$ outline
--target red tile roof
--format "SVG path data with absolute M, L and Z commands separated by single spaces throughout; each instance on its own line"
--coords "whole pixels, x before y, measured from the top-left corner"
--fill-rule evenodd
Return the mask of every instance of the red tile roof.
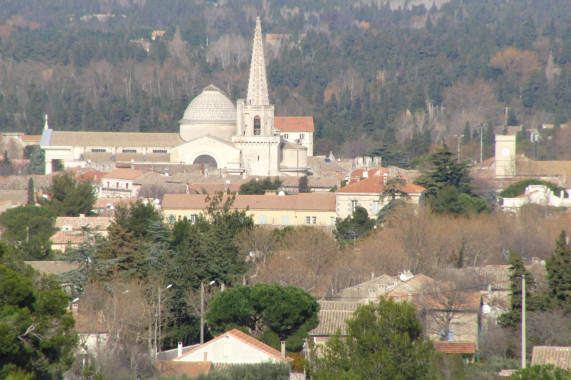
M 290 358 L 285 359 L 281 357 L 281 352 L 271 347 L 249 335 L 237 329 L 233 329 L 191 350 L 179 357 L 182 358 L 200 349 L 205 346 L 212 344 L 212 343 L 229 335 L 253 347 L 258 350 L 263 352 L 276 359 L 283 362 L 289 362 L 293 360 Z
M 203 374 L 208 374 L 212 370 L 213 366 L 211 362 L 187 362 L 163 361 L 159 360 L 155 364 L 157 368 L 163 376 L 170 376 L 187 375 L 193 377 Z
M 274 128 L 282 132 L 314 132 L 315 128 L 314 127 L 313 117 L 275 117 L 274 122 Z
M 341 193 L 382 193 L 384 189 L 384 180 L 383 176 L 376 175 L 369 178 L 366 178 L 362 180 L 348 185 L 338 189 L 336 192 Z M 420 186 L 407 182 L 402 190 L 406 193 L 422 193 L 426 189 Z
M 450 354 L 474 354 L 476 351 L 476 346 L 475 342 L 447 341 L 438 341 L 434 342 L 434 346 L 437 351 L 439 351 Z

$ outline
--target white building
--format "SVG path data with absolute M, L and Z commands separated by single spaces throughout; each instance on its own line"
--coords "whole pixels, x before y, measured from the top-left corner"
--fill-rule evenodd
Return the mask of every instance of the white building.
M 89 166 L 102 170 L 113 170 L 116 162 L 131 163 L 162 163 L 202 165 L 228 173 L 261 176 L 292 175 L 297 176 L 305 175 L 308 171 L 307 156 L 313 153 L 313 123 L 306 120 L 291 133 L 286 127 L 293 123 L 286 117 L 280 118 L 281 132 L 275 128 L 274 106 L 269 101 L 261 24 L 259 17 L 256 22 L 247 98 L 238 100 L 236 105 L 219 89 L 212 85 L 205 88 L 202 93 L 192 100 L 180 121 L 180 133 L 71 132 L 57 131 L 49 128 L 47 120 L 40 144 L 45 153 L 46 174 L 62 168 Z

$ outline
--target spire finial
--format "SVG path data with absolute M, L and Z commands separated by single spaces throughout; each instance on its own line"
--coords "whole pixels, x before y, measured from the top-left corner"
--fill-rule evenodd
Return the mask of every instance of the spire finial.
M 248 88 L 247 103 L 251 105 L 269 105 L 269 100 L 267 83 L 265 62 L 263 45 L 263 41 L 260 16 L 258 16 L 256 20 L 252 57 Z
M 49 129 L 48 120 L 48 114 L 45 114 L 45 119 L 44 130 L 48 130 Z

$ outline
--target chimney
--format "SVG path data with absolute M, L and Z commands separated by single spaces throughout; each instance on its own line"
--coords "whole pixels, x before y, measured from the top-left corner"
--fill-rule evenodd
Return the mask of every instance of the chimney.
M 281 343 L 281 358 L 284 359 L 286 358 L 286 341 L 282 340 Z
M 183 344 L 180 340 L 178 343 L 177 350 L 177 357 L 178 357 L 182 356 L 183 352 Z
M 204 362 L 207 362 L 207 354 L 209 353 L 205 352 L 204 353 Z
M 371 279 L 372 281 L 375 277 L 375 273 L 373 270 L 371 273 Z

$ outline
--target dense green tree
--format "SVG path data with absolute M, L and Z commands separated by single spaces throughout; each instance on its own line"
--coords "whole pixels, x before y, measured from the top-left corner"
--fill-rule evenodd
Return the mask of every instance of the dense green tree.
M 423 335 L 421 323 L 416 316 L 416 309 L 413 305 L 406 302 L 396 303 L 391 300 L 381 299 L 379 303 L 360 306 L 354 314 L 352 319 L 347 320 L 347 337 L 341 337 L 339 333 L 328 341 L 316 361 L 314 376 L 320 379 L 431 379 L 435 378 L 431 366 L 434 350 L 430 341 Z
M 236 327 L 244 329 L 253 334 L 260 335 L 268 330 L 278 335 L 280 339 L 285 340 L 301 329 L 306 337 L 308 331 L 317 326 L 318 321 L 317 316 L 319 306 L 316 299 L 303 290 L 292 286 L 284 286 L 277 284 L 258 284 L 252 287 L 238 286 L 219 293 L 209 302 L 210 310 L 207 314 L 207 321 L 210 328 L 216 335 Z
M 33 178 L 30 178 L 28 181 L 27 192 L 27 205 L 35 205 L 36 201 L 35 194 L 35 188 Z
M 298 187 L 299 193 L 307 193 L 311 192 L 311 188 L 308 183 L 308 179 L 307 175 L 306 175 L 299 178 L 299 182 Z
M 571 371 L 551 365 L 532 365 L 531 367 L 523 369 L 518 370 L 511 375 L 510 378 L 512 380 L 567 380 L 571 379 Z
M 72 172 L 67 172 L 53 177 L 52 184 L 45 192 L 49 195 L 49 199 L 41 201 L 42 205 L 49 209 L 57 216 L 79 216 L 80 214 L 89 215 L 92 211 L 93 206 L 96 200 L 96 195 L 91 182 L 80 182 L 74 179 Z
M 6 210 L 0 217 L 0 223 L 3 228 L 3 239 L 15 242 L 22 242 L 29 241 L 36 238 L 42 241 L 47 242 L 53 233 L 53 226 L 55 221 L 55 217 L 51 210 L 41 207 L 37 207 L 33 205 L 28 205 Z
M 526 310 L 533 310 L 531 301 L 532 290 L 534 287 L 534 280 L 530 272 L 526 269 L 520 256 L 515 253 L 510 251 L 509 263 L 510 277 L 509 275 L 511 292 L 510 297 L 510 310 L 499 317 L 498 322 L 504 327 L 515 329 L 521 321 L 522 289 L 522 276 L 525 275 L 526 283 L 526 303 L 527 307 Z
M 282 182 L 278 177 L 272 179 L 268 177 L 260 181 L 258 178 L 249 181 L 241 185 L 239 190 L 239 194 L 251 195 L 254 194 L 260 195 L 264 194 L 266 190 L 277 190 L 281 186 Z
M 36 284 L 28 277 L 21 275 L 4 265 L 0 265 L 0 377 L 5 378 L 11 373 L 21 370 L 31 373 L 38 379 L 63 379 L 63 374 L 69 367 L 73 359 L 73 352 L 76 342 L 76 335 L 71 332 L 75 322 L 67 309 L 68 297 L 60 288 L 60 284 L 50 279 L 46 278 Z
M 25 174 L 34 174 L 41 175 L 45 174 L 45 154 L 44 150 L 37 145 L 32 145 L 25 148 L 31 148 L 29 155 L 30 162 L 25 169 Z
M 348 216 L 344 219 L 338 218 L 336 220 L 334 233 L 337 240 L 340 244 L 346 244 L 355 242 L 356 240 L 365 236 L 375 227 L 375 220 L 369 217 L 366 209 L 358 205 L 352 215 Z
M 565 189 L 551 182 L 534 179 L 526 179 L 514 183 L 502 190 L 498 195 L 502 198 L 513 198 L 524 194 L 526 188 L 531 185 L 543 185 L 548 187 L 555 195 L 559 196 L 561 192 L 565 190 Z
M 568 312 L 571 311 L 571 248 L 567 241 L 565 230 L 561 232 L 555 243 L 555 248 L 551 255 L 548 259 L 546 263 L 547 278 L 549 286 L 549 300 L 553 306 L 561 308 Z

